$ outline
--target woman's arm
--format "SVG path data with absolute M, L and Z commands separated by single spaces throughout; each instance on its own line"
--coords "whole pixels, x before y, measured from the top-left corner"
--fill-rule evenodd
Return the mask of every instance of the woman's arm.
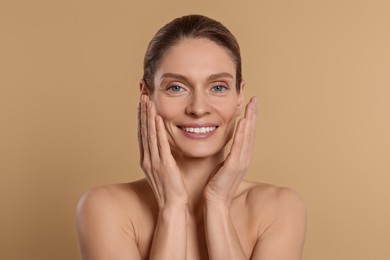
M 206 202 L 204 209 L 204 217 L 206 233 L 206 239 L 208 247 L 209 257 L 210 260 L 224 259 L 229 260 L 245 260 L 250 259 L 245 256 L 244 252 L 237 235 L 231 219 L 229 206 L 227 204 L 215 202 Z
M 257 98 L 253 97 L 247 106 L 245 112 L 245 117 L 238 122 L 237 129 L 233 141 L 231 150 L 227 157 L 216 173 L 211 179 L 206 187 L 204 192 L 205 198 L 205 205 L 204 216 L 206 232 L 206 239 L 208 247 L 209 256 L 211 260 L 224 259 L 228 260 L 230 259 L 234 260 L 249 259 L 245 255 L 233 225 L 230 213 L 230 206 L 238 187 L 242 181 L 250 164 L 256 129 Z
M 187 224 L 186 226 L 187 220 L 186 218 L 187 214 L 187 206 L 177 206 L 175 207 L 169 207 L 162 209 L 160 209 L 157 224 L 153 238 L 153 242 L 150 255 L 149 260 L 167 260 L 174 259 L 181 260 L 186 259 L 187 239 Z
M 149 184 L 152 189 L 159 207 L 158 221 L 155 230 L 150 256 L 149 260 L 182 260 L 186 258 L 187 250 L 187 213 L 188 193 L 176 162 L 172 155 L 162 118 L 156 115 L 156 111 L 154 105 L 146 95 L 142 95 L 139 110 L 139 129 L 140 127 L 139 141 L 141 156 L 141 166 L 147 179 Z

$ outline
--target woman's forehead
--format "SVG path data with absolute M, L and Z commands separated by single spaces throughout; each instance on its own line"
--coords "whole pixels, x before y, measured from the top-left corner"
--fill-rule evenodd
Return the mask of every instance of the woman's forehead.
M 186 39 L 181 41 L 169 49 L 165 54 L 161 61 L 160 65 L 157 70 L 155 76 L 160 77 L 165 74 L 169 73 L 173 74 L 186 75 L 190 76 L 195 75 L 206 77 L 210 77 L 210 75 L 217 75 L 223 73 L 232 75 L 235 78 L 236 71 L 235 64 L 228 50 L 225 48 L 207 39 L 200 38 L 202 39 Z

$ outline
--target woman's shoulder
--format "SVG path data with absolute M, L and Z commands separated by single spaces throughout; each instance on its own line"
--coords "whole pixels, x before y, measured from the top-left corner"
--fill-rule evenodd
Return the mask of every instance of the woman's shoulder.
M 261 183 L 248 181 L 243 181 L 240 191 L 240 195 L 238 196 L 243 196 L 245 198 L 246 206 L 250 208 L 258 209 L 262 212 L 266 208 L 269 213 L 276 214 L 282 214 L 294 208 L 300 211 L 305 211 L 305 204 L 302 198 L 293 188 L 287 187 L 283 187 L 265 183 Z
M 247 192 L 249 196 L 250 195 L 260 195 L 265 196 L 265 195 L 273 197 L 284 196 L 290 196 L 299 197 L 299 195 L 293 188 L 289 187 L 279 186 L 272 184 L 256 182 L 245 180 L 242 182 L 242 186 L 241 188 L 243 192 Z
M 243 182 L 244 189 L 243 194 L 245 194 L 246 208 L 250 213 L 251 219 L 257 220 L 257 236 L 260 242 L 268 240 L 272 243 L 289 245 L 294 250 L 297 248 L 302 248 L 305 239 L 307 215 L 305 204 L 302 198 L 294 189 L 287 187 L 281 187 L 269 184 L 249 182 Z
M 149 227 L 153 227 L 154 219 L 154 211 L 150 210 L 153 206 L 153 203 L 150 204 L 142 202 L 149 199 L 147 184 L 142 180 L 130 183 L 115 184 L 96 187 L 89 190 L 80 198 L 77 208 L 76 221 L 82 254 L 87 258 L 95 256 L 109 256 L 104 259 L 116 259 L 120 256 L 136 257 L 139 253 L 138 243 L 141 233 L 139 229 L 144 230 L 144 226 Z M 138 225 L 140 223 L 145 225 Z
M 153 197 L 150 196 L 151 192 L 148 183 L 144 178 L 143 179 L 128 183 L 111 184 L 92 188 L 83 194 L 78 202 L 77 211 L 78 215 L 84 212 L 102 213 L 107 211 L 112 212 L 109 214 L 128 213 L 132 211 L 138 211 L 143 204 L 144 206 L 147 201 L 149 205 L 153 205 Z
M 100 200 L 98 201 L 110 200 L 121 201 L 125 199 L 135 199 L 141 197 L 146 194 L 147 194 L 146 189 L 148 189 L 148 185 L 146 179 L 141 179 L 136 181 L 127 183 L 123 183 L 111 184 L 100 186 L 94 187 L 89 190 L 83 194 L 80 201 L 91 200 Z

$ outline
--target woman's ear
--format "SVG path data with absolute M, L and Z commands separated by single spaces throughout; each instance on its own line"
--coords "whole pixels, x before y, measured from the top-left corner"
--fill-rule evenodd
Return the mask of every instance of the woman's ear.
M 143 94 L 149 96 L 149 91 L 145 81 L 142 79 L 141 79 L 139 84 L 140 88 L 140 94 L 143 95 Z
M 246 81 L 242 80 L 240 86 L 238 96 L 238 100 L 236 114 L 237 118 L 241 113 L 241 111 L 244 105 L 245 100 L 244 91 L 245 82 Z

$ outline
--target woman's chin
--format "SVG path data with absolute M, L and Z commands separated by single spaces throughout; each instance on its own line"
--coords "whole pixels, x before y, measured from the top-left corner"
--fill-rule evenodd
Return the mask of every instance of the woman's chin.
M 218 154 L 220 154 L 223 149 L 215 149 L 215 147 L 212 149 L 206 149 L 206 147 L 202 147 L 196 148 L 198 147 L 193 147 L 190 149 L 178 149 L 171 152 L 173 153 L 175 157 L 180 158 L 184 157 L 190 159 L 190 158 L 197 159 L 201 159 L 215 156 Z

